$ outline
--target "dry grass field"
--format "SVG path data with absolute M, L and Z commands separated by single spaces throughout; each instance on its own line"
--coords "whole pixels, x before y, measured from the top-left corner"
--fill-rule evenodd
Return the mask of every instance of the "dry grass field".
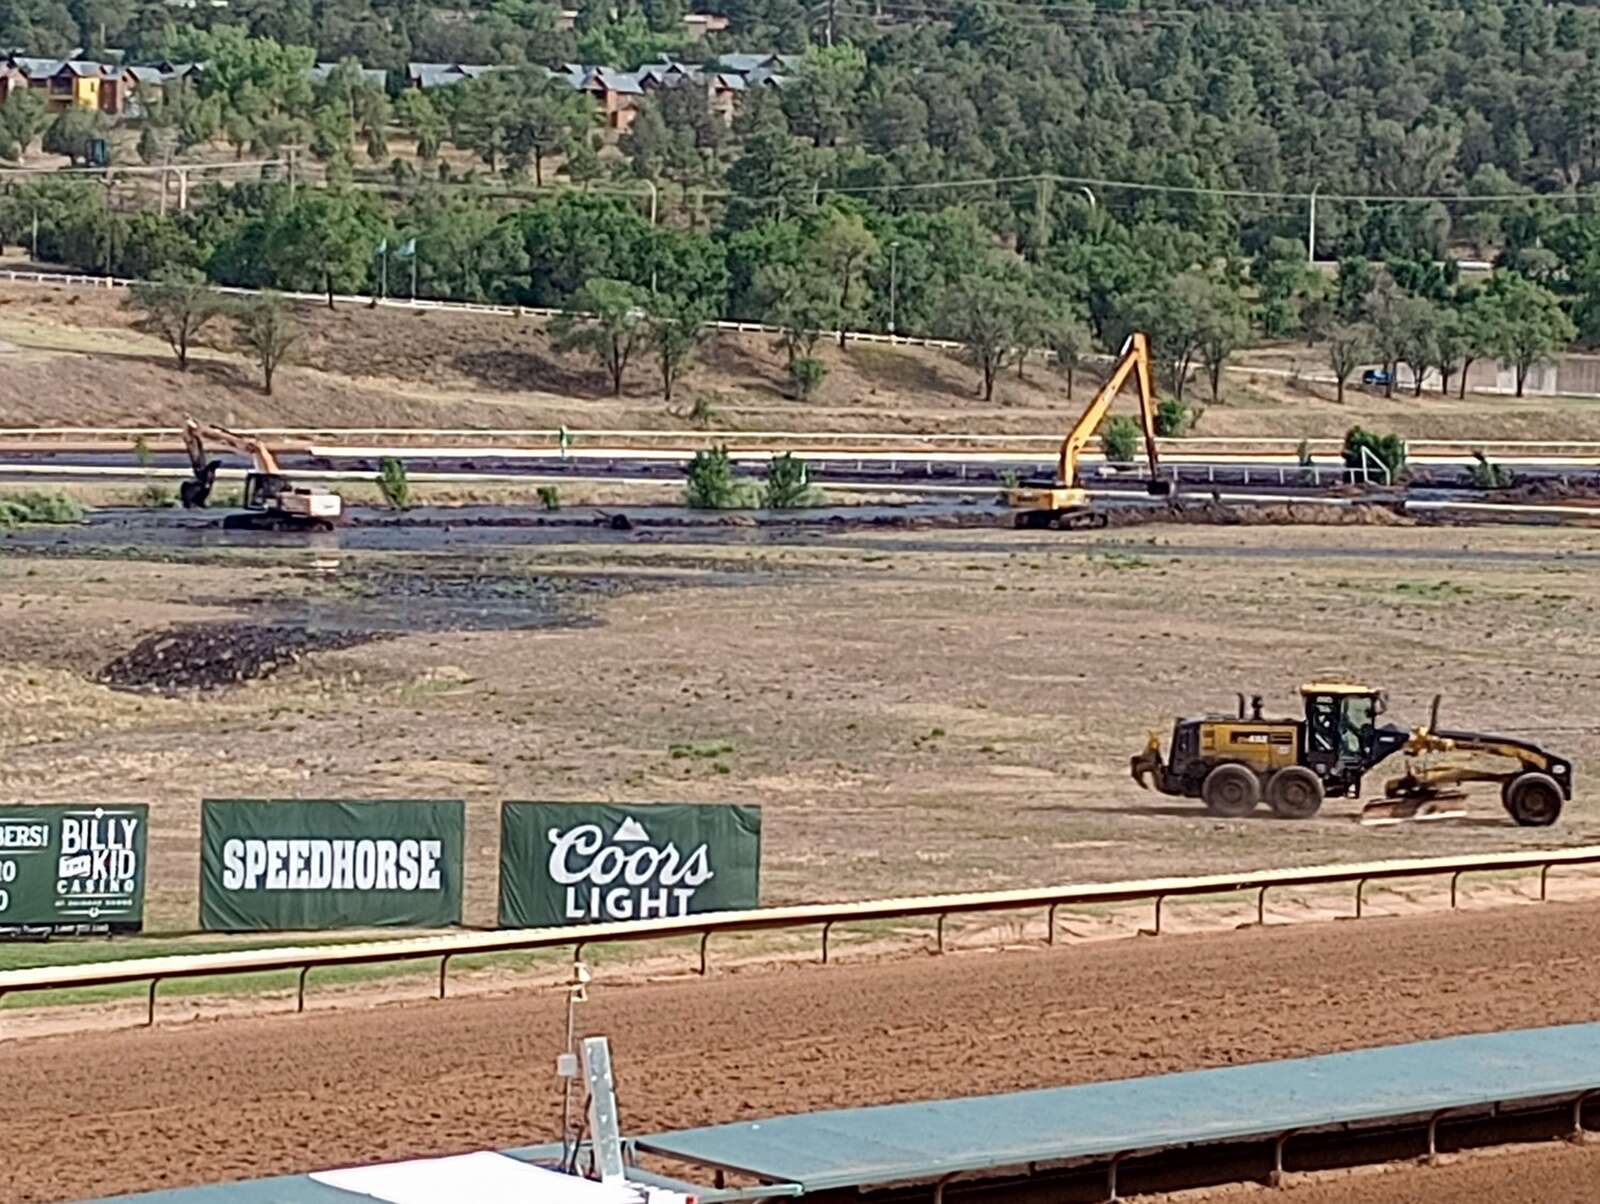
M 469 802 L 468 920 L 492 920 L 496 803 L 505 798 L 757 801 L 765 807 L 764 901 L 839 899 L 1585 841 L 1600 833 L 1588 768 L 1599 750 L 1586 657 L 1600 627 L 1592 532 L 1307 528 L 1151 528 L 1089 539 L 984 529 L 775 537 L 743 529 L 683 533 L 679 543 L 581 541 L 417 554 L 342 551 L 330 571 L 302 551 L 69 549 L 45 556 L 0 541 L 0 794 L 17 800 L 128 799 L 154 804 L 151 920 L 158 929 L 193 926 L 198 802 L 204 796 L 461 796 Z M 1555 830 L 1513 828 L 1490 791 L 1465 822 L 1383 832 L 1358 826 L 1353 802 L 1333 801 L 1314 822 L 1212 820 L 1193 803 L 1140 792 L 1127 775 L 1127 757 L 1177 713 L 1231 707 L 1235 690 L 1263 692 L 1274 710 L 1294 711 L 1299 681 L 1335 669 L 1388 687 L 1398 721 L 1420 722 L 1435 691 L 1452 725 L 1523 732 L 1575 760 L 1579 795 Z M 297 629 L 329 643 L 243 685 L 171 695 L 114 688 L 96 679 L 103 668 L 150 635 L 227 622 L 245 642 Z
M 713 429 L 757 429 L 1056 433 L 1084 402 L 1095 375 L 1079 374 L 1075 403 L 1066 398 L 1065 379 L 1042 362 L 1029 361 L 1025 380 L 1008 370 L 992 404 L 980 400 L 975 372 L 949 351 L 870 344 L 818 344 L 830 374 L 814 398 L 801 404 L 787 396 L 782 357 L 767 334 L 720 334 L 708 340 L 671 408 L 663 401 L 648 356 L 640 355 L 621 399 L 612 397 L 597 366 L 554 350 L 541 319 L 307 304 L 297 307 L 306 334 L 270 399 L 261 393 L 253 368 L 232 349 L 226 322 L 206 329 L 189 374 L 178 373 L 163 341 L 130 329 L 135 318 L 120 291 L 0 283 L 0 425 L 174 425 L 190 414 L 237 425 L 682 427 L 695 397 L 711 403 Z M 1414 437 L 1600 439 L 1600 401 L 1482 395 L 1385 398 L 1352 386 L 1343 405 L 1333 402 L 1332 386 L 1291 379 L 1325 374 L 1321 349 L 1288 342 L 1250 352 L 1227 378 L 1220 404 L 1208 404 L 1194 434 L 1338 437 L 1355 422 Z M 1206 389 L 1192 381 L 1190 400 L 1204 400 Z

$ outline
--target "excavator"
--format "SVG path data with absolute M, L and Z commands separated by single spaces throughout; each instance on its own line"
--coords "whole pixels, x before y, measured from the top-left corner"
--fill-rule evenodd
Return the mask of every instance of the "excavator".
M 210 441 L 251 457 L 253 468 L 245 477 L 243 496 L 244 513 L 227 515 L 222 523 L 225 529 L 276 531 L 331 531 L 343 515 L 343 500 L 339 494 L 313 486 L 296 486 L 282 473 L 275 458 L 263 441 L 213 424 L 201 424 L 191 418 L 185 421 L 184 440 L 194 475 L 180 486 L 180 501 L 186 510 L 206 507 L 221 461 L 207 458 L 206 443 Z
M 1078 457 L 1100 426 L 1123 386 L 1132 375 L 1136 382 L 1146 454 L 1151 474 L 1148 491 L 1153 496 L 1170 496 L 1173 484 L 1158 480 L 1159 461 L 1156 443 L 1156 406 L 1149 339 L 1143 331 L 1130 333 L 1108 378 L 1069 431 L 1061 445 L 1054 480 L 1031 480 L 1006 492 L 1006 503 L 1015 510 L 1014 525 L 1018 528 L 1076 529 L 1107 526 L 1108 516 L 1093 506 L 1081 478 Z
M 1439 726 L 1440 697 L 1435 696 L 1427 725 L 1411 729 L 1377 721 L 1387 708 L 1384 692 L 1359 683 L 1330 679 L 1301 686 L 1304 718 L 1266 718 L 1258 695 L 1247 715 L 1242 693 L 1236 715 L 1178 719 L 1167 758 L 1162 755 L 1159 733 L 1151 732 L 1145 750 L 1131 758 L 1131 775 L 1141 787 L 1176 796 L 1199 798 L 1211 813 L 1229 818 L 1248 815 L 1263 799 L 1280 818 L 1303 819 L 1317 814 L 1325 797 L 1360 797 L 1363 776 L 1397 753 L 1406 757 L 1405 772 L 1385 781 L 1384 796 L 1365 805 L 1360 819 L 1368 826 L 1461 816 L 1444 805 L 1466 798 L 1460 786 L 1471 783 L 1497 783 L 1505 809 L 1519 826 L 1553 825 L 1572 796 L 1572 763 L 1529 742 L 1505 736 L 1444 729 Z

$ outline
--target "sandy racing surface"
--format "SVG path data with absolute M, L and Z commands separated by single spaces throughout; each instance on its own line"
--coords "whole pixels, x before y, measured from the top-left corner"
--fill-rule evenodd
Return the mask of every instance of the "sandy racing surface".
M 582 1015 L 583 1028 L 612 1037 L 625 1129 L 636 1132 L 803 1110 L 1010 1090 L 1317 1053 L 1445 1035 L 1600 1019 L 1600 968 L 1591 953 L 1600 937 L 1600 908 L 1557 903 L 1471 913 L 1309 925 L 1090 945 L 725 974 L 709 980 L 608 987 L 603 975 Z M 302 1170 L 350 1161 L 533 1143 L 557 1135 L 560 1099 L 551 1065 L 565 1015 L 560 992 L 545 990 L 485 998 L 172 1025 L 0 1043 L 0 1080 L 23 1106 L 0 1119 L 0 1200 L 39 1201 Z M 1600 1169 L 1594 1154 L 1542 1150 L 1391 1177 L 1353 1176 L 1305 1188 L 1308 1201 L 1580 1200 Z M 1538 1195 L 1500 1195 L 1503 1183 L 1537 1186 Z

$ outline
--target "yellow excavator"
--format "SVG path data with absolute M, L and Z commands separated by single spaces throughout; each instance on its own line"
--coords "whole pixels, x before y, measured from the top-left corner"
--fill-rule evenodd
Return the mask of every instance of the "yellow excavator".
M 180 486 L 180 500 L 186 510 L 206 507 L 221 461 L 207 458 L 206 443 L 218 444 L 252 458 L 252 470 L 246 475 L 243 493 L 244 513 L 227 515 L 222 523 L 225 529 L 280 531 L 330 531 L 343 517 L 343 500 L 339 494 L 313 486 L 296 486 L 280 469 L 274 456 L 262 440 L 190 418 L 184 424 L 184 439 L 194 475 Z
M 1153 496 L 1170 496 L 1173 484 L 1158 480 L 1159 462 L 1156 440 L 1156 404 L 1149 339 L 1145 332 L 1130 333 L 1108 378 L 1069 431 L 1061 445 L 1055 477 L 1050 481 L 1029 481 L 1006 492 L 1006 503 L 1015 511 L 1014 524 L 1017 528 L 1042 528 L 1071 529 L 1107 526 L 1107 513 L 1094 507 L 1080 476 L 1079 454 L 1099 429 L 1120 390 L 1131 376 L 1136 382 L 1146 454 L 1151 476 L 1147 491 Z

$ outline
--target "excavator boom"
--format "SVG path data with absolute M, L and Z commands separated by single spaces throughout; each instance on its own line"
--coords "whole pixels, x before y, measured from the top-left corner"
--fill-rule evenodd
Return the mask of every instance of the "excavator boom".
M 1147 458 L 1154 478 L 1159 468 L 1155 429 L 1156 412 L 1148 336 L 1143 332 L 1137 331 L 1130 334 L 1124 344 L 1112 373 L 1064 438 L 1059 452 L 1056 482 L 1057 486 L 1081 488 L 1078 464 L 1078 456 L 1098 430 L 1121 389 L 1131 376 L 1135 378 Z
M 256 471 L 274 476 L 281 475 L 281 471 L 275 459 L 262 440 L 239 434 L 221 426 L 198 423 L 191 418 L 185 422 L 185 440 L 191 459 L 198 469 L 204 458 L 204 441 L 209 440 L 251 457 Z

